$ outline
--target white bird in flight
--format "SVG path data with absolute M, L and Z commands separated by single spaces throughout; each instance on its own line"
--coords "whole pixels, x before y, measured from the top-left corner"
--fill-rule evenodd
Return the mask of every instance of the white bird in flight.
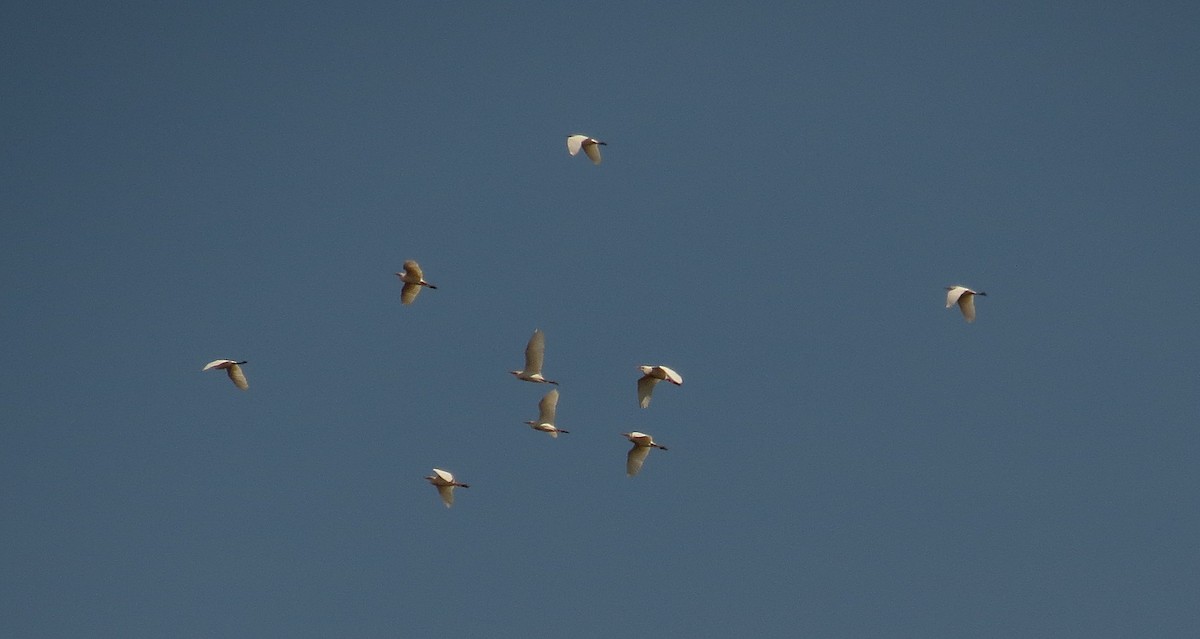
M 529 421 L 523 422 L 529 425 L 535 430 L 543 432 L 549 433 L 552 438 L 557 438 L 559 433 L 569 433 L 569 431 L 555 427 L 556 407 L 559 396 L 559 389 L 552 389 L 539 401 L 539 418 L 535 421 Z
M 421 268 L 417 262 L 413 260 L 406 260 L 404 263 L 404 271 L 395 273 L 403 283 L 401 300 L 403 304 L 407 305 L 412 303 L 416 298 L 422 287 L 427 287 L 431 289 L 436 289 L 438 287 L 424 280 Z
M 987 292 L 975 291 L 959 285 L 945 287 L 947 291 L 946 304 L 946 309 L 957 303 L 967 323 L 971 323 L 975 321 L 976 315 L 974 303 L 975 295 L 986 296 Z
M 648 408 L 654 388 L 662 379 L 678 386 L 682 385 L 683 379 L 679 374 L 670 368 L 660 365 L 656 366 L 642 365 L 638 369 L 644 374 L 637 382 L 639 404 L 641 408 Z
M 640 471 L 647 456 L 652 448 L 658 448 L 664 450 L 668 449 L 664 446 L 657 444 L 650 435 L 640 432 L 635 431 L 621 434 L 633 443 L 633 447 L 628 451 L 626 468 L 628 476 L 632 477 Z
M 470 488 L 468 484 L 456 481 L 450 472 L 437 468 L 433 468 L 433 475 L 424 477 L 431 484 L 436 487 L 441 498 L 447 509 L 454 504 L 454 495 L 453 491 L 455 487 Z
M 547 383 L 557 385 L 557 381 L 545 379 L 542 374 L 545 343 L 544 333 L 540 329 L 536 329 L 530 339 L 525 350 L 525 364 L 523 370 L 514 370 L 509 373 L 521 380 L 538 383 Z
M 571 156 L 576 156 L 582 148 L 582 149 L 595 165 L 599 165 L 602 160 L 598 145 L 606 145 L 606 143 L 582 134 L 571 135 L 567 139 L 567 147 Z
M 226 359 L 218 359 L 207 364 L 201 371 L 207 371 L 211 369 L 225 369 L 230 379 L 236 387 L 242 390 L 248 390 L 248 383 L 240 365 L 248 363 L 245 361 L 237 361 Z

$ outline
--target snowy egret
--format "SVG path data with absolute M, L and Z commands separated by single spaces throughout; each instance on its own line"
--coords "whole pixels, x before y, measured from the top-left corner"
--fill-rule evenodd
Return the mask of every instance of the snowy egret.
M 457 487 L 470 488 L 468 484 L 456 481 L 450 472 L 437 468 L 433 468 L 433 475 L 424 477 L 431 484 L 436 487 L 443 502 L 448 509 L 454 504 L 453 488 Z
M 523 370 L 515 370 L 509 372 L 521 380 L 538 383 L 548 383 L 558 385 L 557 381 L 545 379 L 542 374 L 545 340 L 544 334 L 540 329 L 536 329 L 530 339 L 525 350 L 525 365 Z
M 597 140 L 585 135 L 578 134 L 567 137 L 567 145 L 570 155 L 574 156 L 578 154 L 581 148 L 595 165 L 599 165 L 602 159 L 598 146 L 607 144 L 605 142 Z
M 230 379 L 240 390 L 248 390 L 248 383 L 240 365 L 248 363 L 245 361 L 237 361 L 226 359 L 218 359 L 207 364 L 201 371 L 207 371 L 211 369 L 225 369 Z
M 422 271 L 418 263 L 413 260 L 406 260 L 404 263 L 404 272 L 397 272 L 396 274 L 404 284 L 402 290 L 402 294 L 401 299 L 403 304 L 407 305 L 412 303 L 416 298 L 423 286 L 432 289 L 437 289 L 437 287 L 424 280 Z
M 640 432 L 635 431 L 628 433 L 621 434 L 633 443 L 633 447 L 628 451 L 626 468 L 627 475 L 631 477 L 637 474 L 640 470 L 647 456 L 652 448 L 658 448 L 662 450 L 668 450 L 665 446 L 657 444 L 650 435 Z
M 557 428 L 554 423 L 556 416 L 556 407 L 559 397 L 559 393 L 558 389 L 552 389 L 539 401 L 539 418 L 535 421 L 529 421 L 523 422 L 529 425 L 535 430 L 548 433 L 554 438 L 557 438 L 558 433 L 569 433 L 569 431 Z
M 638 368 L 644 374 L 637 382 L 639 404 L 641 408 L 647 408 L 650 403 L 653 390 L 659 381 L 666 380 L 678 386 L 682 385 L 683 379 L 677 372 L 665 366 L 655 366 L 643 365 Z
M 946 309 L 957 303 L 967 323 L 971 323 L 975 321 L 976 316 L 974 302 L 975 295 L 986 296 L 987 292 L 975 291 L 959 285 L 945 287 L 947 291 L 946 304 Z

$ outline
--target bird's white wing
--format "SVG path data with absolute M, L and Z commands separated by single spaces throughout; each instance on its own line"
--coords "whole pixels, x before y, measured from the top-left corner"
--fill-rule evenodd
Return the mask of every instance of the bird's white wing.
M 969 290 L 964 287 L 958 286 L 954 286 L 947 289 L 946 308 L 949 308 L 958 302 L 958 301 L 963 294 Z
M 650 375 L 645 375 L 638 380 L 637 385 L 639 404 L 641 408 L 647 408 L 651 400 L 653 390 L 659 379 Z
M 628 453 L 627 458 L 627 466 L 626 464 L 627 476 L 631 477 L 637 474 L 641 469 L 651 449 L 649 446 L 640 446 L 635 444 Z
M 676 385 L 682 385 L 683 381 L 682 377 L 672 369 L 665 366 L 660 366 L 661 371 L 665 375 L 665 379 Z
M 974 302 L 975 294 L 968 293 L 960 296 L 958 300 L 958 305 L 967 323 L 974 323 L 976 316 Z
M 525 372 L 532 374 L 541 372 L 543 364 L 545 341 L 544 333 L 539 329 L 534 332 L 527 345 L 525 352 Z
M 224 359 L 219 359 L 211 362 L 206 365 L 201 371 L 207 371 L 214 368 L 223 367 L 222 365 L 227 364 L 232 362 L 232 360 Z
M 417 297 L 422 287 L 418 284 L 408 283 L 404 283 L 402 290 L 401 300 L 403 305 L 411 304 Z
M 236 387 L 242 390 L 248 390 L 248 382 L 240 365 L 236 364 L 232 364 L 227 369 L 227 374 Z
M 583 145 L 583 149 L 594 165 L 599 165 L 602 161 L 600 149 L 598 144 L 594 142 L 590 142 Z
M 569 153 L 573 156 L 577 155 L 581 148 L 582 142 L 588 138 L 584 135 L 573 135 L 568 137 L 566 142 Z
M 407 276 L 415 279 L 419 282 L 423 277 L 423 272 L 418 263 L 414 260 L 406 260 L 404 263 L 404 268 Z
M 446 507 L 449 508 L 454 504 L 454 485 L 439 485 L 437 489 L 442 500 Z
M 556 416 L 556 407 L 559 397 L 559 393 L 556 388 L 547 393 L 542 399 L 539 404 L 539 424 L 554 424 Z

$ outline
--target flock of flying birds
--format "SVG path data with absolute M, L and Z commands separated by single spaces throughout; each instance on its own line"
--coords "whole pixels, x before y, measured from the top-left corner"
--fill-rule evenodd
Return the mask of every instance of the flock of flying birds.
M 524 369 L 509 371 L 520 381 L 558 385 L 557 381 L 545 378 L 542 372 L 545 346 L 545 334 L 537 328 L 524 349 Z M 660 365 L 640 365 L 639 369 L 642 375 L 637 381 L 638 404 L 643 409 L 649 406 L 654 388 L 662 380 L 679 386 L 683 383 L 682 376 L 669 367 Z M 668 450 L 665 446 L 658 444 L 651 435 L 636 431 L 621 434 L 633 444 L 626 457 L 626 473 L 630 478 L 639 472 L 652 449 Z M 559 393 L 556 387 L 540 399 L 538 419 L 524 422 L 534 430 L 546 433 L 553 438 L 570 432 L 555 425 Z M 402 283 L 401 300 L 404 305 L 413 304 L 422 288 L 438 289 L 425 279 L 422 269 L 415 260 L 405 260 L 403 272 L 396 273 Z M 986 292 L 973 290 L 960 285 L 947 286 L 946 307 L 958 306 L 966 322 L 975 322 L 976 314 L 974 300 L 976 296 L 987 296 Z M 451 472 L 434 467 L 426 480 L 436 488 L 447 509 L 454 504 L 454 487 L 470 488 L 468 484 L 456 480 Z M 566 143 L 570 156 L 576 156 L 582 150 L 593 163 L 599 165 L 602 159 L 599 147 L 607 143 L 585 135 L 577 134 L 568 137 Z M 202 370 L 223 369 L 237 389 L 247 390 L 249 385 L 241 366 L 247 362 L 219 358 L 207 364 Z

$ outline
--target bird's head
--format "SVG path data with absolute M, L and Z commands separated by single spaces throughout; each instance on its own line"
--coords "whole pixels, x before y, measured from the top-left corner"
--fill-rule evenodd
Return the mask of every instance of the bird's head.
M 652 366 L 646 365 L 641 365 L 637 368 L 644 374 L 650 374 L 653 368 Z

